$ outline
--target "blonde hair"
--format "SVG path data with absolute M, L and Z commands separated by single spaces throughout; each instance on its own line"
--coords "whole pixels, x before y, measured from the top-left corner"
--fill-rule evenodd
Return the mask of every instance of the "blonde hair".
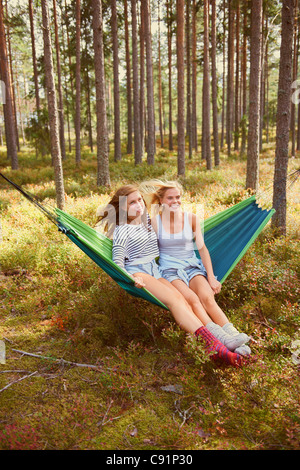
M 97 216 L 96 230 L 103 230 L 106 234 L 111 239 L 116 225 L 121 225 L 127 222 L 127 204 L 126 197 L 132 193 L 136 191 L 140 191 L 138 186 L 133 184 L 129 184 L 121 187 L 116 191 L 107 205 L 103 207 L 99 207 L 96 214 Z M 147 216 L 145 211 L 142 217 L 142 222 L 146 225 Z
M 164 195 L 167 190 L 175 188 L 179 190 L 182 195 L 183 189 L 181 184 L 176 181 L 171 181 L 165 180 L 165 181 L 158 179 L 153 179 L 148 181 L 142 182 L 139 187 L 139 190 L 143 197 L 149 211 L 151 207 L 157 207 L 156 212 L 159 212 L 161 206 L 160 201 Z

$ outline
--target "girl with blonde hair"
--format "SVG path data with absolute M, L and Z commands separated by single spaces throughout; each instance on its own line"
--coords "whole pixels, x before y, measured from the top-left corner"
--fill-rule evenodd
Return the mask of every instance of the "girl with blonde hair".
M 192 213 L 182 211 L 182 187 L 177 181 L 163 181 L 156 179 L 141 183 L 139 188 L 149 208 L 151 204 L 154 213 L 151 222 L 158 238 L 159 254 L 159 265 L 163 277 L 171 283 L 184 297 L 191 307 L 194 313 L 209 331 L 229 349 L 243 355 L 248 355 L 252 352 L 246 344 L 250 339 L 245 333 L 239 333 L 216 302 L 215 295 L 221 291 L 221 284 L 215 277 L 209 252 L 203 239 L 199 217 Z M 195 254 L 195 244 L 200 256 L 200 260 Z
M 203 324 L 200 319 L 193 311 L 183 296 L 171 283 L 164 279 L 156 262 L 159 253 L 156 234 L 153 229 L 146 208 L 144 200 L 136 185 L 127 185 L 119 188 L 113 196 L 107 206 L 101 209 L 101 213 L 98 213 L 98 226 L 102 225 L 107 233 L 112 237 L 113 241 L 112 253 L 114 262 L 127 271 L 132 277 L 137 287 L 145 288 L 168 307 L 178 325 L 185 331 L 194 335 L 198 338 L 202 339 L 207 352 L 231 365 L 241 365 L 242 358 L 239 354 L 231 351 L 220 342 Z

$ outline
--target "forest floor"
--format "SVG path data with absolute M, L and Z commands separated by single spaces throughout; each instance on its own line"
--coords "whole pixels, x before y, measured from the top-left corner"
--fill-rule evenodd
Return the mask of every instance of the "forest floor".
M 0 204 L 2 233 L 0 255 L 0 450 L 259 450 L 293 450 L 299 447 L 300 418 L 299 392 L 300 330 L 299 302 L 300 294 L 300 253 L 299 244 L 300 226 L 299 181 L 288 192 L 287 237 L 274 238 L 269 223 L 225 282 L 216 300 L 236 326 L 251 336 L 251 348 L 255 360 L 239 368 L 215 364 L 198 349 L 192 339 L 177 327 L 168 312 L 142 300 L 129 296 L 63 235 L 28 201 L 0 178 Z M 155 177 L 176 178 L 176 154 L 159 148 L 152 168 L 145 163 L 135 168 L 132 157 L 126 156 L 119 162 L 110 162 L 112 185 L 110 192 L 96 186 L 96 157 L 85 147 L 80 168 L 76 168 L 74 155 L 69 154 L 64 166 L 66 211 L 93 226 L 96 220 L 96 208 L 108 201 L 110 193 L 121 184 Z M 208 172 L 198 154 L 186 161 L 186 177 L 182 180 L 185 190 L 185 203 L 203 204 L 206 218 L 247 197 L 245 189 L 246 160 L 234 155 L 229 158 L 223 155 L 220 167 Z M 34 151 L 22 149 L 19 156 L 21 170 L 11 171 L 3 147 L 0 156 L 0 171 L 48 204 L 56 205 L 50 157 L 36 158 Z M 271 188 L 274 168 L 274 145 L 265 146 L 260 163 L 260 179 L 263 191 Z M 299 167 L 299 157 L 289 159 L 289 173 Z

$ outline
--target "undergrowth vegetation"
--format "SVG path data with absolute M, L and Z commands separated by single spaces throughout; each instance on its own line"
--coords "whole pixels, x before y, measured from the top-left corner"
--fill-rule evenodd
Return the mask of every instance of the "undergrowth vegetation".
M 0 366 L 0 449 L 28 450 L 81 449 L 99 450 L 188 449 L 290 450 L 298 448 L 300 427 L 299 410 L 300 317 L 299 182 L 288 193 L 288 225 L 286 238 L 274 238 L 269 224 L 224 283 L 218 302 L 232 321 L 252 338 L 251 348 L 256 360 L 238 369 L 214 364 L 191 338 L 176 326 L 170 313 L 142 300 L 130 296 L 116 284 L 73 244 L 26 199 L 1 179 L 0 184 L 1 231 L 0 236 L 0 340 L 5 347 L 5 359 Z M 160 148 L 153 168 L 144 163 L 136 168 L 131 157 L 126 156 L 119 162 L 110 162 L 112 186 L 110 190 L 96 185 L 96 157 L 84 148 L 81 166 L 75 167 L 74 155 L 69 154 L 64 164 L 66 211 L 93 226 L 97 207 L 108 201 L 110 193 L 122 184 L 154 177 L 176 178 L 176 155 Z M 237 157 L 222 157 L 220 167 L 208 172 L 199 156 L 194 155 L 187 165 L 186 177 L 181 180 L 185 189 L 184 203 L 203 204 L 206 218 L 247 197 L 244 189 L 246 161 Z M 19 155 L 20 171 L 11 171 L 4 150 L 0 155 L 1 172 L 40 198 L 43 204 L 55 205 L 55 190 L 50 157 L 37 158 L 31 149 L 24 149 Z M 274 151 L 271 145 L 262 156 L 260 166 L 262 191 L 272 187 Z M 299 159 L 290 159 L 289 172 L 299 167 Z

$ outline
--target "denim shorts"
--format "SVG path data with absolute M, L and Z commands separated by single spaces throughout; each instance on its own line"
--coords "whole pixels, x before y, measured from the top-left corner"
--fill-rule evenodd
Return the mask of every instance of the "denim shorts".
M 150 275 L 157 279 L 161 278 L 163 277 L 160 268 L 154 259 L 150 262 L 142 264 L 130 265 L 125 266 L 126 272 L 127 270 L 130 274 L 141 273 L 145 273 Z
M 201 275 L 205 277 L 207 276 L 207 273 L 201 261 L 200 261 L 198 266 L 190 266 L 185 268 L 179 267 L 181 268 L 169 268 L 162 270 L 161 268 L 161 272 L 164 278 L 170 282 L 177 280 L 181 280 L 185 282 L 188 286 L 193 277 L 198 276 L 196 275 Z

